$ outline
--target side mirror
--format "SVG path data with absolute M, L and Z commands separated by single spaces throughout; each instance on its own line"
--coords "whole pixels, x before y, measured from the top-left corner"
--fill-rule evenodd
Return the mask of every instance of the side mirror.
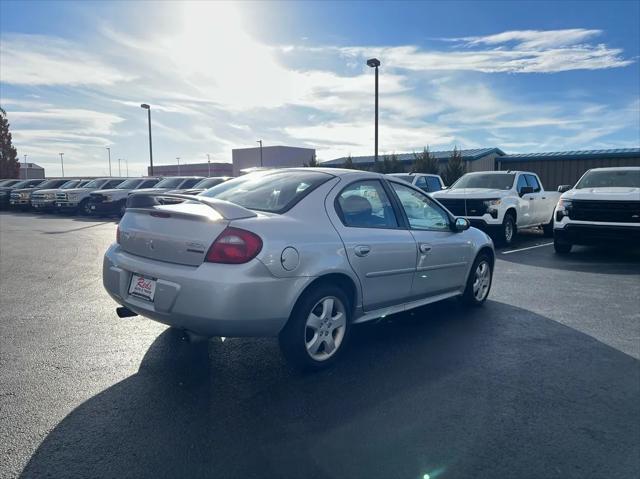
M 521 188 L 519 193 L 520 197 L 522 197 L 527 194 L 530 194 L 534 192 L 534 188 L 530 186 L 525 186 Z
M 572 189 L 572 185 L 559 185 L 557 189 L 558 192 L 563 193 Z
M 465 218 L 459 217 L 455 219 L 454 227 L 455 231 L 459 232 L 467 230 L 470 226 L 470 221 Z

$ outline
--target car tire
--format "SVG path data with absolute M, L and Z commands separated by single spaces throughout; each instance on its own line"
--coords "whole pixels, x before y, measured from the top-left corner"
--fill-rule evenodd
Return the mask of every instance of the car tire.
M 298 301 L 287 323 L 279 335 L 280 348 L 287 361 L 295 368 L 301 371 L 316 371 L 327 367 L 334 363 L 345 348 L 351 328 L 352 307 L 348 297 L 343 290 L 336 286 L 328 284 L 322 284 L 305 292 Z
M 542 226 L 544 237 L 550 238 L 553 237 L 554 221 L 553 213 L 550 221 Z
M 554 249 L 556 253 L 561 255 L 565 255 L 570 253 L 572 248 L 572 244 L 568 243 L 560 242 L 556 239 L 554 241 Z
M 506 246 L 510 246 L 514 241 L 517 232 L 517 228 L 514 216 L 512 213 L 506 213 L 501 226 L 498 239 L 499 244 Z
M 480 253 L 476 258 L 469 273 L 462 299 L 466 305 L 477 307 L 482 305 L 486 300 L 490 292 L 492 282 L 493 268 L 491 258 L 485 253 Z
M 82 200 L 78 206 L 78 213 L 83 216 L 90 216 L 92 213 L 90 208 L 89 199 L 84 199 L 86 200 Z

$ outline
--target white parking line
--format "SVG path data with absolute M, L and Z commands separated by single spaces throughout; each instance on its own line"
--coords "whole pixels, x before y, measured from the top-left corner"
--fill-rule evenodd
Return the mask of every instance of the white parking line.
M 501 254 L 508 254 L 523 251 L 532 249 L 546 246 L 553 245 L 553 242 L 548 242 L 550 243 L 546 243 L 528 247 L 523 248 L 514 250 L 506 251 L 501 252 Z

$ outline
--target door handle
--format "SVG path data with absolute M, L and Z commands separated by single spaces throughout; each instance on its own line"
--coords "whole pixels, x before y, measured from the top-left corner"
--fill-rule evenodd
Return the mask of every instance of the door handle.
M 366 256 L 370 253 L 371 249 L 370 246 L 366 245 L 359 245 L 354 248 L 355 254 L 360 257 L 362 257 Z
M 432 248 L 430 245 L 424 243 L 419 245 L 419 249 L 421 253 L 426 254 L 430 252 Z

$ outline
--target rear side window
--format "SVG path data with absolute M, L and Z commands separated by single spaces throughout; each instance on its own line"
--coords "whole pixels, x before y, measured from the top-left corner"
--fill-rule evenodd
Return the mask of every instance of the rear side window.
M 376 180 L 367 180 L 353 183 L 345 188 L 337 198 L 337 211 L 344 225 L 349 227 L 372 228 L 398 228 L 398 222 L 388 197 L 381 183 Z
M 535 176 L 531 175 L 525 175 L 527 182 L 529 186 L 533 187 L 534 192 L 538 192 L 541 191 L 540 185 Z
M 228 201 L 249 209 L 277 213 L 282 213 L 288 210 L 313 190 L 334 176 L 317 171 L 281 170 L 274 172 L 257 172 L 242 176 L 220 184 L 204 192 L 202 196 Z
M 427 187 L 427 181 L 425 177 L 420 177 L 416 180 L 415 185 L 418 187 L 422 189 L 428 188 Z
M 442 187 L 440 180 L 436 177 L 427 177 L 427 184 L 428 192 L 432 192 L 439 191 L 443 188 Z

